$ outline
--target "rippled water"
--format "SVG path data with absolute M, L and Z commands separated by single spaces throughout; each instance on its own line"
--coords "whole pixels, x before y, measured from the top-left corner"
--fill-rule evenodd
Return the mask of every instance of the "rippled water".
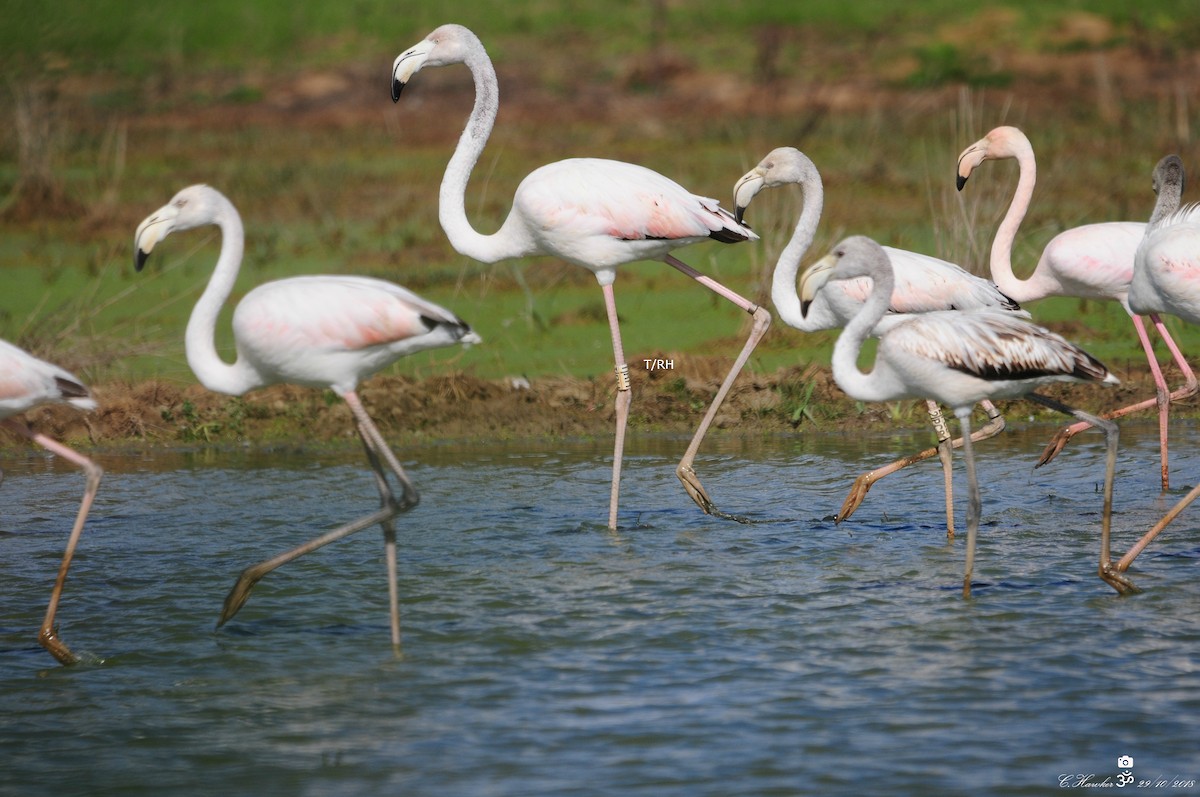
M 626 467 L 620 531 L 605 529 L 609 443 L 478 448 L 429 447 L 401 454 L 422 492 L 423 503 L 399 522 L 404 655 L 395 656 L 389 643 L 381 536 L 372 529 L 295 562 L 263 580 L 240 615 L 218 632 L 212 625 L 239 569 L 374 507 L 374 487 L 357 456 L 289 450 L 101 455 L 108 473 L 59 612 L 62 637 L 91 664 L 61 668 L 34 641 L 83 479 L 39 454 L 7 461 L 0 496 L 0 794 L 586 795 L 1043 794 L 1086 775 L 1115 781 L 1118 755 L 1133 756 L 1132 774 L 1159 795 L 1200 779 L 1200 505 L 1177 521 L 1131 572 L 1144 594 L 1120 599 L 1096 577 L 1102 449 L 1083 435 L 1049 468 L 1030 467 L 1050 431 L 1043 427 L 978 446 L 985 510 L 973 599 L 960 599 L 963 542 L 946 543 L 938 467 L 928 463 L 877 484 L 856 516 L 839 527 L 828 520 L 855 474 L 921 444 L 921 436 L 836 437 L 712 443 L 697 464 L 701 477 L 721 508 L 777 522 L 743 525 L 704 516 L 691 504 L 672 474 L 684 440 L 635 438 Z M 1191 484 L 1200 465 L 1194 427 L 1176 424 L 1173 494 L 1158 496 L 1153 427 L 1126 427 L 1118 475 L 1116 549 L 1121 551 Z

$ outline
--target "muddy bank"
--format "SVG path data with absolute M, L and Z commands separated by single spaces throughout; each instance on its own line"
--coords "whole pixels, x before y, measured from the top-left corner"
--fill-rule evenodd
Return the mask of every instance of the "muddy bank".
M 87 415 L 64 407 L 39 407 L 25 416 L 35 429 L 81 446 L 178 445 L 284 442 L 318 444 L 355 443 L 349 410 L 332 392 L 276 385 L 239 398 L 217 395 L 198 385 L 150 381 L 134 384 L 101 384 L 93 388 L 101 409 Z M 612 435 L 614 386 L 612 379 L 542 378 L 516 384 L 508 380 L 485 380 L 462 373 L 422 379 L 390 375 L 374 377 L 362 387 L 359 394 L 386 437 L 399 443 L 599 437 Z M 929 428 L 922 401 L 906 401 L 883 405 L 862 405 L 847 398 L 834 384 L 827 368 L 783 369 L 771 375 L 743 374 L 716 417 L 714 435 L 826 434 L 890 428 Z M 711 376 L 682 377 L 676 372 L 644 372 L 636 375 L 629 430 L 684 435 L 695 431 L 722 377 L 715 368 Z M 1045 394 L 1090 411 L 1104 412 L 1154 395 L 1151 378 L 1134 371 L 1116 388 L 1063 384 L 1043 390 Z M 1057 423 L 1061 417 L 1028 402 L 1000 402 L 1009 417 Z M 0 429 L 0 447 L 28 445 L 23 439 Z M 1172 417 L 1195 416 L 1194 400 L 1175 406 Z M 1150 421 L 1152 410 L 1132 417 Z

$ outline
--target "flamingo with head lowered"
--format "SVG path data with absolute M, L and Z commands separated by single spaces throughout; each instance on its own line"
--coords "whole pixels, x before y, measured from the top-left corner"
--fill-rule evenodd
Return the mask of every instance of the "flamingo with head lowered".
M 17 346 L 0 339 L 0 426 L 26 438 L 79 467 L 86 475 L 85 490 L 61 562 L 46 613 L 38 634 L 39 643 L 62 664 L 75 664 L 80 660 L 59 637 L 55 622 L 57 610 L 73 556 L 98 489 L 103 472 L 92 460 L 44 434 L 35 432 L 19 419 L 12 417 L 38 406 L 48 404 L 67 404 L 82 410 L 94 410 L 96 405 L 89 390 L 77 377 L 60 367 L 35 357 Z
M 1148 315 L 1184 376 L 1185 384 L 1172 393 L 1166 383 L 1141 318 L 1129 305 L 1128 294 L 1134 271 L 1134 257 L 1147 226 L 1139 222 L 1109 222 L 1084 225 L 1058 234 L 1046 245 L 1032 274 L 1024 280 L 1014 276 L 1011 256 L 1016 233 L 1030 205 L 1036 179 L 1036 164 L 1032 146 L 1023 132 L 1012 126 L 997 127 L 959 154 L 956 186 L 961 190 L 976 167 L 988 160 L 1017 159 L 1020 174 L 1014 196 L 993 240 L 990 262 L 992 276 L 1003 292 L 1023 303 L 1051 296 L 1067 296 L 1118 301 L 1129 314 L 1157 385 L 1156 397 L 1104 414 L 1110 419 L 1155 406 L 1159 407 L 1161 487 L 1168 489 L 1168 420 L 1169 404 L 1195 394 L 1200 384 L 1156 312 Z M 1038 466 L 1048 463 L 1076 433 L 1088 427 L 1087 422 L 1078 422 L 1061 430 L 1042 453 Z M 1179 206 L 1182 183 L 1159 191 L 1154 216 L 1160 218 Z M 1155 186 L 1162 184 L 1163 176 L 1155 176 Z
M 218 627 L 236 614 L 259 579 L 285 563 L 343 537 L 377 524 L 383 528 L 389 584 L 392 642 L 400 643 L 395 531 L 391 520 L 419 503 L 419 494 L 358 398 L 357 383 L 406 355 L 437 347 L 477 343 L 481 339 L 457 315 L 393 283 L 371 278 L 333 275 L 302 276 L 268 282 L 251 290 L 236 306 L 232 320 L 237 356 L 232 364 L 222 359 L 213 341 L 219 311 L 231 293 L 243 258 L 244 228 L 236 208 L 222 193 L 206 185 L 194 185 L 184 189 L 139 224 L 135 236 L 136 266 L 139 272 L 157 244 L 172 233 L 214 224 L 222 231 L 222 245 L 214 273 L 191 315 L 186 329 L 185 348 L 189 365 L 204 386 L 216 392 L 238 396 L 268 385 L 282 383 L 333 390 L 348 404 L 375 478 L 381 505 L 380 509 L 275 557 L 245 569 L 226 598 Z M 384 465 L 402 488 L 399 499 L 393 494 Z
M 801 260 L 813 242 L 823 207 L 823 184 L 818 169 L 808 156 L 791 146 L 774 150 L 734 185 L 735 213 L 740 221 L 749 204 L 761 190 L 792 184 L 803 187 L 803 207 L 791 239 L 780 255 L 773 274 L 772 299 L 777 313 L 788 326 L 807 332 L 843 327 L 859 310 L 872 289 L 868 277 L 832 282 L 802 311 L 795 284 Z M 884 250 L 895 269 L 895 285 L 886 314 L 880 322 L 879 331 L 909 314 L 952 309 L 964 310 L 985 309 L 1027 317 L 1027 313 L 989 281 L 938 258 L 884 246 Z M 837 517 L 839 521 L 850 517 L 863 500 L 873 483 L 889 474 L 940 453 L 944 472 L 948 536 L 954 536 L 951 448 L 962 446 L 962 439 L 952 440 L 937 403 L 927 400 L 927 409 L 939 438 L 939 447 L 925 450 L 858 476 Z M 974 441 L 984 440 L 1004 430 L 1004 418 L 989 400 L 980 401 L 990 420 L 974 434 Z
M 629 369 L 624 356 L 613 289 L 617 266 L 641 260 L 661 260 L 754 316 L 747 341 L 715 397 L 675 472 L 689 495 L 705 513 L 734 517 L 718 511 L 694 472 L 693 462 L 704 436 L 733 382 L 771 322 L 769 312 L 674 257 L 671 250 L 708 239 L 728 243 L 757 239 L 756 234 L 713 200 L 691 193 L 676 182 L 650 169 L 624 162 L 593 158 L 573 158 L 544 165 L 525 177 L 516 190 L 509 215 L 494 234 L 481 234 L 473 228 L 465 213 L 465 194 L 469 178 L 492 132 L 499 105 L 498 79 L 490 58 L 477 35 L 461 25 L 447 23 L 395 58 L 391 78 L 391 96 L 397 102 L 404 88 L 421 68 L 464 64 L 472 74 L 476 94 L 473 108 L 443 177 L 439 197 L 439 220 L 451 244 L 458 253 L 485 263 L 537 255 L 554 256 L 591 271 L 601 286 L 611 333 L 617 383 L 615 444 L 608 521 L 609 528 L 616 528 L 624 437 L 631 399 Z

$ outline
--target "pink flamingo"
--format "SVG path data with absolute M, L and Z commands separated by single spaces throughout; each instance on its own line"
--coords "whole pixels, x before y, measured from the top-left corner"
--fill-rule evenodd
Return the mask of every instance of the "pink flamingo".
M 1036 166 L 1033 149 L 1027 137 L 1016 127 L 999 126 L 959 154 L 957 180 L 960 191 L 975 168 L 987 160 L 1015 158 L 1019 166 L 1019 179 L 1015 194 L 993 242 L 990 259 L 992 276 L 1000 289 L 1017 301 L 1023 303 L 1050 296 L 1067 296 L 1118 301 L 1130 315 L 1157 385 L 1156 397 L 1107 413 L 1104 417 L 1112 419 L 1157 405 L 1159 409 L 1161 481 L 1164 490 L 1168 488 L 1168 404 L 1197 393 L 1197 379 L 1157 314 L 1151 312 L 1150 317 L 1185 378 L 1185 385 L 1171 393 L 1156 359 L 1142 319 L 1128 305 L 1128 290 L 1133 277 L 1134 256 L 1146 230 L 1146 224 L 1133 222 L 1111 222 L 1085 225 L 1062 232 L 1047 244 L 1031 277 L 1023 280 L 1013 275 L 1011 255 L 1017 230 L 1028 209 L 1036 182 Z M 1078 422 L 1061 430 L 1042 453 L 1038 466 L 1048 463 L 1076 433 L 1089 427 L 1087 422 Z M 1157 219 L 1179 206 L 1179 192 L 1160 191 L 1155 213 Z
M 942 311 L 908 315 L 879 330 L 894 288 L 894 271 L 885 251 L 869 237 L 857 236 L 845 239 L 800 276 L 800 309 L 805 310 L 829 283 L 866 276 L 872 279 L 871 293 L 837 339 L 832 358 L 833 377 L 844 392 L 861 401 L 888 401 L 900 398 L 931 398 L 952 407 L 962 426 L 964 456 L 969 489 L 967 545 L 963 595 L 969 597 L 981 503 L 970 431 L 972 406 L 986 398 L 1014 398 L 1022 396 L 1090 422 L 1106 433 L 1106 464 L 1101 537 L 1100 576 L 1120 592 L 1136 591 L 1136 587 L 1112 569 L 1109 551 L 1113 489 L 1118 440 L 1117 424 L 1079 411 L 1032 392 L 1040 385 L 1058 381 L 1082 381 L 1113 385 L 1119 381 L 1101 362 L 1056 334 L 1012 315 L 987 310 Z M 872 369 L 864 374 L 857 366 L 863 343 L 872 334 L 880 338 Z
M 1134 274 L 1129 292 L 1129 305 L 1136 313 L 1170 313 L 1192 323 L 1200 323 L 1200 206 L 1189 205 L 1161 219 L 1153 219 L 1147 226 L 1145 237 L 1136 253 Z M 1200 495 L 1200 484 L 1197 484 L 1154 526 L 1139 539 L 1117 563 L 1117 570 L 1123 572 L 1155 537 Z M 1158 165 L 1169 176 L 1167 185 L 1183 184 L 1183 165 L 1177 156 L 1168 155 Z
M 801 260 L 813 242 L 823 208 L 823 182 L 815 165 L 805 154 L 789 146 L 771 151 L 759 164 L 734 185 L 735 216 L 740 220 L 751 201 L 762 190 L 796 183 L 802 187 L 804 203 L 792 237 L 780 255 L 773 274 L 772 299 L 779 317 L 789 326 L 807 332 L 843 327 L 858 312 L 871 290 L 871 281 L 867 277 L 833 282 L 803 310 L 795 288 Z M 880 322 L 878 332 L 905 318 L 906 314 L 955 309 L 960 310 L 989 309 L 1026 318 L 1028 314 L 987 279 L 970 274 L 958 266 L 938 258 L 884 246 L 884 250 L 895 269 L 895 284 L 886 316 Z M 927 409 L 940 441 L 938 445 L 858 476 L 837 517 L 838 522 L 849 518 L 864 499 L 872 484 L 887 475 L 940 453 L 943 465 L 948 536 L 954 536 L 951 448 L 962 446 L 962 439 L 952 440 L 937 402 L 927 401 Z M 989 400 L 980 401 L 990 421 L 974 433 L 973 442 L 993 437 L 1005 428 L 1004 418 Z
M 488 236 L 475 231 L 465 214 L 465 194 L 469 177 L 493 129 L 499 102 L 498 80 L 491 61 L 477 35 L 461 25 L 445 24 L 394 59 L 391 94 L 397 102 L 404 87 L 422 67 L 465 64 L 473 76 L 476 94 L 472 112 L 444 174 L 439 197 L 439 220 L 450 242 L 458 253 L 485 263 L 536 255 L 554 256 L 592 271 L 602 289 L 612 338 L 617 384 L 615 442 L 608 525 L 615 530 L 625 429 L 631 400 L 629 370 L 624 357 L 613 289 L 617 266 L 640 260 L 662 260 L 752 315 L 753 325 L 747 341 L 703 419 L 676 471 L 686 491 L 705 513 L 734 517 L 718 511 L 696 476 L 693 465 L 700 443 L 737 375 L 770 324 L 770 313 L 670 255 L 674 248 L 709 239 L 730 243 L 758 238 L 714 200 L 695 195 L 667 177 L 640 166 L 612 160 L 580 158 L 557 161 L 538 168 L 525 177 L 516 190 L 511 211 L 498 231 Z
M 86 487 L 64 553 L 38 637 L 40 644 L 62 664 L 71 665 L 80 660 L 58 636 L 55 621 L 58 605 L 72 559 L 103 474 L 102 468 L 85 456 L 43 434 L 34 432 L 23 422 L 13 416 L 43 404 L 68 404 L 82 410 L 93 410 L 97 407 L 87 387 L 75 376 L 54 364 L 38 359 L 10 343 L 0 340 L 0 425 L 36 443 L 79 467 L 86 475 Z
M 304 276 L 273 281 L 254 288 L 237 304 L 232 321 L 238 358 L 230 365 L 219 356 L 213 340 L 218 314 L 232 290 L 243 256 L 244 234 L 240 216 L 230 201 L 218 191 L 203 184 L 182 189 L 171 201 L 142 221 L 135 234 L 136 266 L 139 271 L 157 243 L 171 233 L 214 223 L 222 232 L 221 251 L 210 282 L 195 306 L 186 329 L 185 347 L 189 365 L 205 388 L 234 396 L 277 382 L 331 389 L 347 402 L 376 480 L 382 508 L 282 554 L 245 569 L 226 598 L 218 627 L 234 616 L 248 598 L 251 589 L 267 573 L 300 556 L 377 523 L 384 531 L 389 587 L 392 643 L 399 645 L 399 618 L 394 517 L 419 503 L 417 491 L 361 403 L 356 391 L 359 381 L 408 354 L 439 347 L 480 342 L 479 336 L 453 313 L 391 282 L 354 276 Z M 393 495 L 381 461 L 398 481 L 403 491 L 399 500 Z

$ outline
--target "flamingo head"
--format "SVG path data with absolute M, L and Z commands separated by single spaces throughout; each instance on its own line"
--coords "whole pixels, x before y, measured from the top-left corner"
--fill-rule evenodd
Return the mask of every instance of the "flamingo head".
M 989 132 L 986 136 L 967 148 L 959 155 L 956 181 L 957 189 L 961 191 L 974 169 L 987 160 L 997 160 L 1009 158 L 1018 158 L 1032 154 L 1032 147 L 1028 139 L 1022 131 L 1013 126 L 1000 126 Z
M 466 27 L 455 24 L 446 24 L 436 29 L 420 42 L 404 51 L 394 60 L 391 84 L 391 95 L 394 102 L 398 102 L 403 89 L 416 73 L 425 66 L 440 66 L 468 62 L 474 54 L 486 54 L 482 44 L 476 35 Z
M 832 280 L 842 280 L 874 275 L 881 259 L 884 266 L 891 268 L 887 255 L 879 244 L 868 236 L 850 236 L 837 244 L 830 252 L 807 268 L 799 277 L 799 293 L 802 315 L 806 315 L 808 310 L 825 284 Z
M 815 179 L 819 184 L 820 178 L 814 163 L 805 155 L 794 147 L 780 147 L 769 153 L 759 164 L 737 181 L 734 188 L 734 198 L 735 216 L 739 223 L 743 223 L 744 213 L 752 200 L 761 190 L 789 184 L 803 184 Z
M 135 269 L 140 272 L 157 243 L 175 231 L 189 229 L 214 222 L 223 196 L 216 190 L 206 185 L 198 184 L 181 190 L 165 205 L 147 217 L 139 224 L 135 233 Z

